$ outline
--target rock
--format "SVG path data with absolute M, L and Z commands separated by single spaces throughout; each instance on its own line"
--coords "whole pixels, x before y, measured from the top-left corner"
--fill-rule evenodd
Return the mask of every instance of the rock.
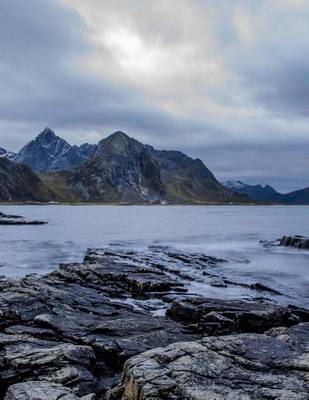
M 76 396 L 73 392 L 64 386 L 52 383 L 36 381 L 28 381 L 13 385 L 9 388 L 4 399 L 5 400 L 78 400 L 82 398 Z
M 204 334 L 217 334 L 237 332 L 262 332 L 269 328 L 296 324 L 308 318 L 308 311 L 295 307 L 282 307 L 268 301 L 230 301 L 198 298 L 187 290 L 191 281 L 208 282 L 221 278 L 214 267 L 223 261 L 201 254 L 182 253 L 170 248 L 158 248 L 142 252 L 107 249 L 88 250 L 83 263 L 62 264 L 59 269 L 43 276 L 29 275 L 20 280 L 0 278 L 0 399 L 4 398 L 6 391 L 10 394 L 15 386 L 25 391 L 24 399 L 31 399 L 31 389 L 39 400 L 43 385 L 54 385 L 61 390 L 67 388 L 68 392 L 58 396 L 76 396 L 72 399 L 94 394 L 101 400 L 106 392 L 117 385 L 125 362 L 132 357 L 155 348 L 179 342 L 200 340 Z M 258 288 L 247 288 L 254 294 L 260 294 Z M 217 290 L 228 291 L 230 286 L 225 280 L 225 287 Z M 165 311 L 170 308 L 167 317 Z M 31 382 L 31 388 L 25 385 Z
M 285 236 L 280 239 L 279 244 L 280 246 L 295 247 L 301 249 L 309 249 L 309 238 L 307 237 L 296 235 L 294 236 Z
M 309 369 L 309 351 L 308 347 L 309 323 L 286 329 L 273 330 L 265 335 L 257 334 L 244 334 L 216 337 L 207 337 L 199 341 L 178 343 L 152 350 L 132 358 L 125 363 L 124 374 L 121 385 L 109 392 L 107 396 L 107 400 L 184 400 L 223 400 L 227 399 L 258 400 L 272 399 L 291 400 L 307 400 L 309 391 L 308 375 Z
M 24 218 L 24 217 L 16 215 L 7 215 L 1 212 L 0 213 L 0 225 L 38 225 L 47 224 L 48 222 L 44 220 L 29 220 Z
M 309 322 L 309 311 L 296 307 L 289 307 L 281 306 L 266 300 L 232 300 L 210 299 L 199 297 L 187 299 L 179 300 L 174 301 L 172 305 L 167 311 L 167 316 L 177 321 L 185 323 L 198 332 L 210 335 L 218 335 L 234 333 L 251 332 L 262 333 L 273 327 L 294 325 L 302 321 Z

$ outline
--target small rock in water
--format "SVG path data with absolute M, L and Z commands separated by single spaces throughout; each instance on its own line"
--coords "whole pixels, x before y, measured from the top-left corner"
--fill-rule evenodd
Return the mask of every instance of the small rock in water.
M 309 238 L 303 236 L 297 235 L 293 236 L 285 236 L 280 239 L 279 244 L 281 246 L 293 247 L 301 249 L 309 249 Z
M 21 216 L 17 215 L 7 215 L 1 212 L 0 213 L 0 225 L 40 225 L 49 223 L 45 220 L 29 220 Z

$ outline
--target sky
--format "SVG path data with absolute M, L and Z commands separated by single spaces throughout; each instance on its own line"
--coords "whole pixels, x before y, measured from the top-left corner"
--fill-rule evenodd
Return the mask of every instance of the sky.
M 238 179 L 250 183 L 270 184 L 283 193 L 309 185 L 309 0 L 303 0 L 28 0 L 0 0 L 0 147 L 16 151 L 48 125 L 71 144 L 94 143 L 116 130 L 121 130 L 141 141 L 157 148 L 181 150 L 193 157 L 201 158 L 220 180 Z

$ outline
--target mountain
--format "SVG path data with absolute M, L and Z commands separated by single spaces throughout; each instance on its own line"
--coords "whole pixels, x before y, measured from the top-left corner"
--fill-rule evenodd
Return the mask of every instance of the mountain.
M 223 183 L 223 185 L 233 192 L 245 195 L 250 199 L 256 201 L 261 201 L 274 203 L 289 204 L 309 204 L 309 188 L 307 188 L 291 192 L 292 193 L 283 194 L 277 191 L 272 187 L 268 185 L 263 186 L 259 184 L 255 185 L 249 185 L 244 183 L 240 181 L 228 181 Z
M 297 205 L 305 204 L 309 205 L 309 187 L 295 191 L 289 193 L 284 195 L 285 202 L 289 204 L 299 204 Z
M 156 150 L 149 146 L 152 156 L 158 163 L 160 167 L 162 181 L 164 185 L 167 199 L 176 202 L 205 202 L 209 201 L 216 202 L 240 201 L 239 197 L 232 196 L 230 191 L 217 181 L 213 174 L 209 170 L 200 159 L 192 159 L 183 153 L 178 151 Z
M 46 202 L 54 200 L 57 200 L 57 197 L 27 165 L 19 164 L 2 157 L 0 160 L 0 201 L 25 201 Z
M 47 174 L 42 178 L 64 199 L 97 202 L 154 202 L 165 200 L 176 202 L 192 202 L 197 203 L 242 201 L 241 197 L 232 193 L 221 185 L 212 174 L 200 160 L 194 160 L 182 153 L 173 151 L 161 151 L 155 150 L 150 146 L 141 143 L 122 132 L 115 132 L 107 138 L 100 141 L 92 157 L 81 165 L 68 171 Z
M 14 160 L 16 156 L 16 153 L 8 151 L 0 147 L 0 157 L 7 158 L 11 160 Z
M 242 182 L 238 180 L 239 181 L 229 181 L 222 183 L 225 187 L 234 192 L 246 195 L 250 199 L 260 201 L 281 201 L 282 194 L 278 192 L 272 187 L 268 185 L 263 186 L 259 184 L 255 185 L 249 185 Z
M 134 139 L 121 132 L 116 132 L 107 138 L 100 141 L 93 155 L 90 159 L 80 166 L 68 171 L 56 174 L 49 174 L 49 178 L 53 180 L 56 175 L 56 183 L 59 191 L 59 182 L 65 182 L 66 189 L 71 193 L 75 193 L 80 200 L 91 201 L 105 201 L 109 202 L 118 201 L 158 201 L 164 196 L 164 188 L 161 181 L 160 173 L 160 169 L 156 161 L 152 159 L 151 155 L 147 147 Z
M 39 172 L 43 172 L 55 170 L 66 170 L 78 165 L 87 160 L 91 156 L 95 149 L 95 145 L 84 144 L 79 147 L 77 146 L 72 146 L 63 139 L 59 137 L 49 128 L 45 128 L 38 136 L 23 147 L 18 153 L 14 159 L 17 162 L 27 164 L 34 170 Z

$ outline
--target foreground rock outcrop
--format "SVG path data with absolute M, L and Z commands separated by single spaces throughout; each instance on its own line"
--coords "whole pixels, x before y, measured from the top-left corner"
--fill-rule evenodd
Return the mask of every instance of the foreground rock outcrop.
M 190 283 L 203 280 L 205 288 L 219 285 L 223 295 L 232 286 L 245 284 L 220 278 L 216 271 L 216 266 L 224 261 L 201 254 L 180 253 L 172 249 L 163 247 L 151 247 L 149 251 L 141 252 L 106 249 L 89 250 L 83 263 L 62 264 L 58 270 L 43 276 L 29 275 L 20 280 L 1 278 L 0 283 L 0 400 L 57 400 L 140 399 L 201 399 L 201 393 L 212 393 L 213 399 L 220 398 L 215 389 L 220 382 L 215 373 L 222 373 L 223 364 L 230 365 L 235 361 L 236 365 L 222 382 L 229 388 L 227 378 L 231 376 L 231 394 L 236 387 L 246 393 L 241 385 L 253 379 L 247 370 L 251 364 L 254 371 L 261 367 L 254 377 L 267 381 L 264 360 L 253 361 L 258 346 L 268 352 L 268 346 L 273 351 L 270 363 L 277 363 L 276 342 L 269 333 L 262 335 L 269 328 L 294 326 L 303 329 L 301 324 L 309 320 L 308 311 L 294 306 L 281 306 L 260 297 L 272 293 L 272 289 L 254 284 L 245 288 L 252 295 L 246 300 L 226 300 L 210 299 L 195 295 L 189 289 Z M 278 355 L 278 372 L 289 382 L 293 380 L 292 393 L 297 385 L 301 394 L 304 386 L 301 372 L 296 372 L 298 359 L 285 364 Z M 187 352 L 184 360 L 188 368 L 177 371 L 162 348 L 170 345 L 174 346 L 171 351 L 184 357 L 183 345 Z M 211 363 L 208 357 L 219 365 L 209 372 L 210 386 L 204 380 L 203 364 Z M 288 351 L 298 357 L 299 336 L 295 336 Z M 177 395 L 179 380 L 192 392 Z M 221 335 L 227 333 L 238 333 L 232 336 L 202 339 L 204 335 Z M 242 349 L 246 350 L 244 370 L 239 367 Z M 270 385 L 277 385 L 280 394 L 281 383 L 274 383 L 270 364 Z M 161 370 L 152 366 L 152 361 L 158 363 L 162 352 Z M 120 384 L 124 364 L 126 365 L 124 379 Z M 302 360 L 308 355 L 304 346 Z M 146 377 L 153 377 L 148 385 Z M 292 335 L 287 330 L 282 335 Z M 154 352 L 138 356 L 150 350 Z M 249 399 L 254 397 L 231 397 Z M 139 365 L 144 369 L 138 373 Z M 252 383 L 252 391 L 257 390 Z
M 309 364 L 308 344 L 309 330 L 309 323 L 289 328 L 279 328 L 271 330 L 264 334 L 244 334 L 216 337 L 207 337 L 199 341 L 178 343 L 152 350 L 132 358 L 125 364 L 123 381 L 119 387 L 111 391 L 108 396 L 108 400 L 181 400 L 185 399 L 196 400 L 261 400 L 269 399 L 292 400 L 307 400 L 309 395 L 309 384 L 308 380 Z

